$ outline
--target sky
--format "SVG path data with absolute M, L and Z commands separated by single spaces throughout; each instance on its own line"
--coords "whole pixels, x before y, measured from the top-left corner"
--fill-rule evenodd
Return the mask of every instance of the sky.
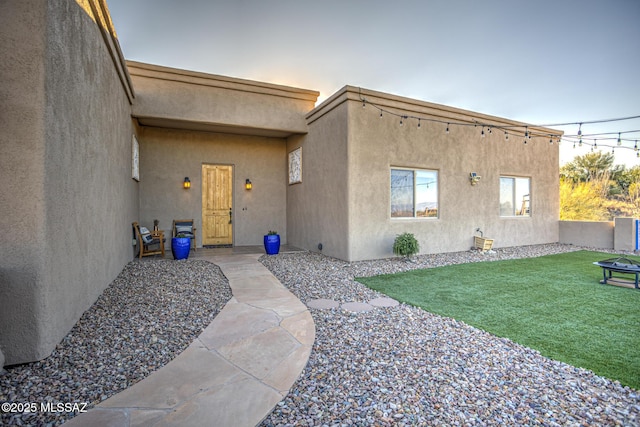
M 585 144 L 574 149 L 569 139 L 560 144 L 561 164 L 590 151 L 594 139 L 602 152 L 612 152 L 620 131 L 623 146 L 632 147 L 640 137 L 640 118 L 599 124 L 587 122 L 640 116 L 640 0 L 408 0 L 400 2 L 369 0 L 106 0 L 125 59 L 165 66 L 316 90 L 320 92 L 320 102 L 347 84 L 539 125 L 571 123 L 567 126 L 550 126 L 570 136 L 582 132 Z M 631 167 L 640 164 L 640 159 L 632 149 L 614 148 L 616 163 Z M 586 136 L 609 132 L 614 135 Z

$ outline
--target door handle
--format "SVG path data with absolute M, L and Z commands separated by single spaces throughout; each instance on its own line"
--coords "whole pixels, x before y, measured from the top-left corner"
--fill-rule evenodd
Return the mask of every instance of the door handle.
M 232 208 L 229 208 L 229 222 L 227 223 L 232 224 Z

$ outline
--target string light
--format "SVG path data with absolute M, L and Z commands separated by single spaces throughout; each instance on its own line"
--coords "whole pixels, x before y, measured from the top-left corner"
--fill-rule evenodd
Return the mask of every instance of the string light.
M 598 148 L 598 141 L 602 141 L 606 142 L 599 147 L 618 147 L 628 149 L 634 149 L 640 158 L 640 152 L 637 143 L 638 139 L 626 138 L 621 137 L 625 134 L 640 133 L 640 130 L 635 130 L 586 135 L 582 129 L 582 125 L 601 123 L 609 123 L 635 119 L 639 119 L 640 115 L 607 119 L 561 123 L 542 124 L 530 125 L 536 128 L 578 125 L 578 130 L 576 135 L 556 135 L 559 144 L 563 141 L 570 142 L 575 149 L 577 143 L 580 148 L 585 144 L 591 146 L 592 151 Z M 509 140 L 509 130 L 514 129 L 524 129 L 524 144 L 535 138 L 549 136 L 549 143 L 553 145 L 554 139 L 554 134 L 538 132 L 534 130 L 530 130 L 528 125 L 524 124 L 518 125 L 496 125 L 493 123 L 484 123 L 476 121 L 472 122 L 457 122 L 445 121 L 429 117 L 422 117 L 397 113 L 381 107 L 369 101 L 361 95 L 362 105 L 364 109 L 368 103 L 380 111 L 379 117 L 382 118 L 384 113 L 400 118 L 400 126 L 404 126 L 404 121 L 410 119 L 415 119 L 418 121 L 417 128 L 422 128 L 422 121 L 441 123 L 446 124 L 445 133 L 449 135 L 451 126 L 481 126 L 481 138 L 486 137 L 485 126 L 490 136 L 494 127 L 503 131 L 504 135 L 505 141 Z M 584 137 L 593 138 L 593 145 L 583 141 Z M 615 140 L 617 144 L 611 144 Z M 608 145 L 606 141 L 612 141 Z M 613 136 L 617 133 L 617 138 Z M 624 143 L 629 141 L 629 145 Z M 635 142 L 632 147 L 631 142 Z

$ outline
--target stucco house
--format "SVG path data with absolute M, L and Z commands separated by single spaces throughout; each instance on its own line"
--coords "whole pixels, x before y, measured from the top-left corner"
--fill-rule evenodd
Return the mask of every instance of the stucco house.
M 44 359 L 135 254 L 131 226 L 133 220 L 149 227 L 155 218 L 168 235 L 173 218 L 194 218 L 198 232 L 197 245 L 259 246 L 267 230 L 277 230 L 286 244 L 350 261 L 391 257 L 395 235 L 411 231 L 419 240 L 422 254 L 468 250 L 478 227 L 500 247 L 558 242 L 558 131 L 367 89 L 345 86 L 316 107 L 317 91 L 133 62 L 124 60 L 104 0 L 11 0 L 0 2 L 0 98 L 3 102 L 0 117 L 0 177 L 3 184 L 0 194 L 0 349 L 7 365 Z M 184 177 L 189 177 L 191 189 L 183 189 Z

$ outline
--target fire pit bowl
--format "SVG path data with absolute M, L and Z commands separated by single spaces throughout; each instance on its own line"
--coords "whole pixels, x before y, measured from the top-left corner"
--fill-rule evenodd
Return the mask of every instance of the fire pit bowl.
M 633 274 L 635 277 L 635 288 L 638 289 L 639 287 L 640 263 L 624 257 L 618 257 L 592 263 L 603 269 L 603 284 L 607 284 L 608 280 L 612 278 L 612 273 L 614 272 L 624 274 Z

